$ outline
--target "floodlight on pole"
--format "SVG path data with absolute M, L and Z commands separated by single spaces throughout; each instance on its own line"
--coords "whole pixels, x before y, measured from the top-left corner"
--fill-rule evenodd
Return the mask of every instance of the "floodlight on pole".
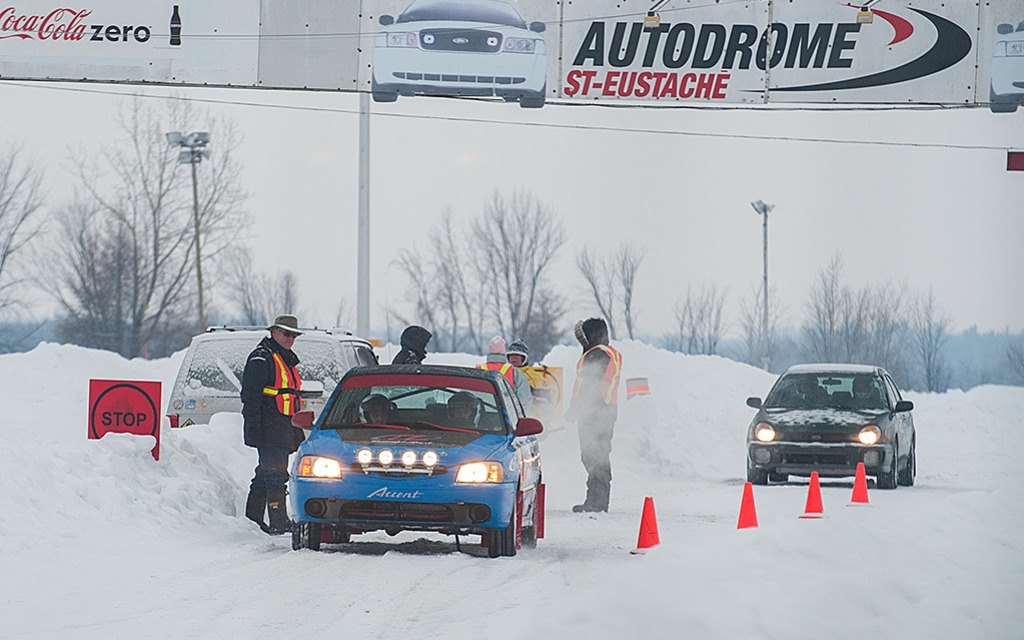
M 193 132 L 186 135 L 179 132 L 168 132 L 166 136 L 167 142 L 172 146 L 177 146 L 183 148 L 178 157 L 179 164 L 191 164 L 193 200 L 194 228 L 194 239 L 196 251 L 196 267 L 198 286 L 198 293 L 199 331 L 203 332 L 206 328 L 200 245 L 200 229 L 197 178 L 197 171 L 196 167 L 204 157 L 209 157 L 208 145 L 210 141 L 210 134 L 206 132 Z
M 774 204 L 768 204 L 759 199 L 750 203 L 758 214 L 763 216 L 763 309 L 761 337 L 762 347 L 762 366 L 767 372 L 770 367 L 770 358 L 768 328 L 769 324 L 768 289 L 768 215 L 774 208 Z

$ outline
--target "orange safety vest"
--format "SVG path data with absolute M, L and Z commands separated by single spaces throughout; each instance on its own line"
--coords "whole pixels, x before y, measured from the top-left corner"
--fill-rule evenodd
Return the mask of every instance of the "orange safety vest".
M 488 362 L 483 364 L 477 365 L 477 368 L 497 371 L 503 375 L 515 389 L 514 366 L 508 363 L 492 362 Z
M 272 396 L 276 398 L 276 405 L 279 412 L 283 415 L 289 416 L 293 415 L 299 410 L 301 403 L 298 392 L 301 387 L 301 381 L 297 370 L 287 365 L 280 354 L 272 351 L 272 356 L 275 367 L 275 380 L 273 386 L 264 387 L 263 394 L 267 396 Z
M 605 370 L 602 381 L 602 398 L 607 405 L 617 405 L 618 399 L 619 382 L 621 373 L 622 357 L 618 351 L 607 345 L 597 345 L 583 354 L 578 361 L 576 369 L 577 377 L 574 385 L 573 398 L 577 397 L 579 392 L 581 380 L 581 372 L 586 356 L 595 349 L 599 349 L 605 352 L 609 357 L 609 362 Z

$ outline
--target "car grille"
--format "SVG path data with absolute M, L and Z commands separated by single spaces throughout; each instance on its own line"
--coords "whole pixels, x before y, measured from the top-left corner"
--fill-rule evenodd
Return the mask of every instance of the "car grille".
M 423 49 L 429 51 L 445 51 L 495 53 L 500 51 L 503 40 L 501 33 L 493 31 L 458 29 L 425 29 L 420 32 L 420 44 Z
M 454 522 L 454 517 L 451 507 L 444 504 L 424 503 L 363 501 L 347 501 L 341 505 L 340 514 L 341 519 L 381 521 L 412 521 L 435 522 Z
M 468 75 L 409 72 L 396 71 L 392 73 L 393 77 L 410 81 L 422 81 L 445 82 L 468 84 L 484 84 L 513 85 L 525 83 L 526 77 Z
M 821 452 L 794 452 L 784 453 L 782 464 L 805 465 L 840 466 L 845 467 L 851 465 L 851 458 L 847 453 Z
M 777 434 L 776 441 L 780 442 L 801 443 L 849 443 L 856 441 L 856 436 L 846 433 L 838 433 L 832 432 L 828 433 L 814 432 L 782 432 Z

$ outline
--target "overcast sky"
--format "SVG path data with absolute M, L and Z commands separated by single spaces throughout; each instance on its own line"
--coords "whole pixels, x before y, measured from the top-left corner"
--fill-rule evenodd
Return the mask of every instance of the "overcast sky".
M 1006 172 L 1006 148 L 1024 149 L 1024 113 L 994 115 L 983 109 L 862 111 L 663 109 L 549 105 L 535 111 L 512 105 L 419 97 L 373 107 L 371 130 L 372 327 L 379 336 L 385 329 L 384 305 L 401 308 L 405 284 L 390 264 L 399 249 L 426 244 L 426 235 L 447 207 L 459 222 L 478 214 L 494 192 L 525 188 L 556 212 L 570 233 L 552 273 L 572 300 L 572 319 L 593 312 L 573 258 L 585 246 L 607 254 L 629 240 L 648 251 L 638 278 L 639 329 L 655 336 L 672 330 L 674 306 L 688 285 L 727 288 L 730 323 L 736 333 L 738 306 L 762 278 L 762 222 L 749 203 L 757 198 L 776 205 L 769 222 L 769 281 L 778 293 L 784 324 L 800 324 L 806 296 L 818 273 L 838 251 L 845 257 L 845 283 L 855 287 L 892 282 L 920 291 L 932 290 L 958 330 L 975 325 L 981 330 L 1024 330 L 1024 173 Z M 354 94 L 192 89 L 185 94 L 234 119 L 245 140 L 240 149 L 253 223 L 250 236 L 258 268 L 270 272 L 288 268 L 299 276 L 302 324 L 331 324 L 340 298 L 347 299 L 350 323 L 355 321 L 358 101 Z M 119 92 L 141 91 L 98 85 L 0 83 L 0 142 L 21 144 L 47 173 L 49 205 L 66 201 L 74 183 L 66 162 L 68 146 L 96 147 L 111 140 Z

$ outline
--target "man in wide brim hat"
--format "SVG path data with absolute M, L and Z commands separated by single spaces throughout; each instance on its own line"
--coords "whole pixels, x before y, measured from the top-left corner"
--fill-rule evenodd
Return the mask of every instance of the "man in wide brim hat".
M 298 327 L 298 321 L 296 315 L 287 314 L 283 314 L 276 317 L 273 324 L 266 328 L 272 332 L 275 328 L 291 332 L 298 335 L 302 334 Z

